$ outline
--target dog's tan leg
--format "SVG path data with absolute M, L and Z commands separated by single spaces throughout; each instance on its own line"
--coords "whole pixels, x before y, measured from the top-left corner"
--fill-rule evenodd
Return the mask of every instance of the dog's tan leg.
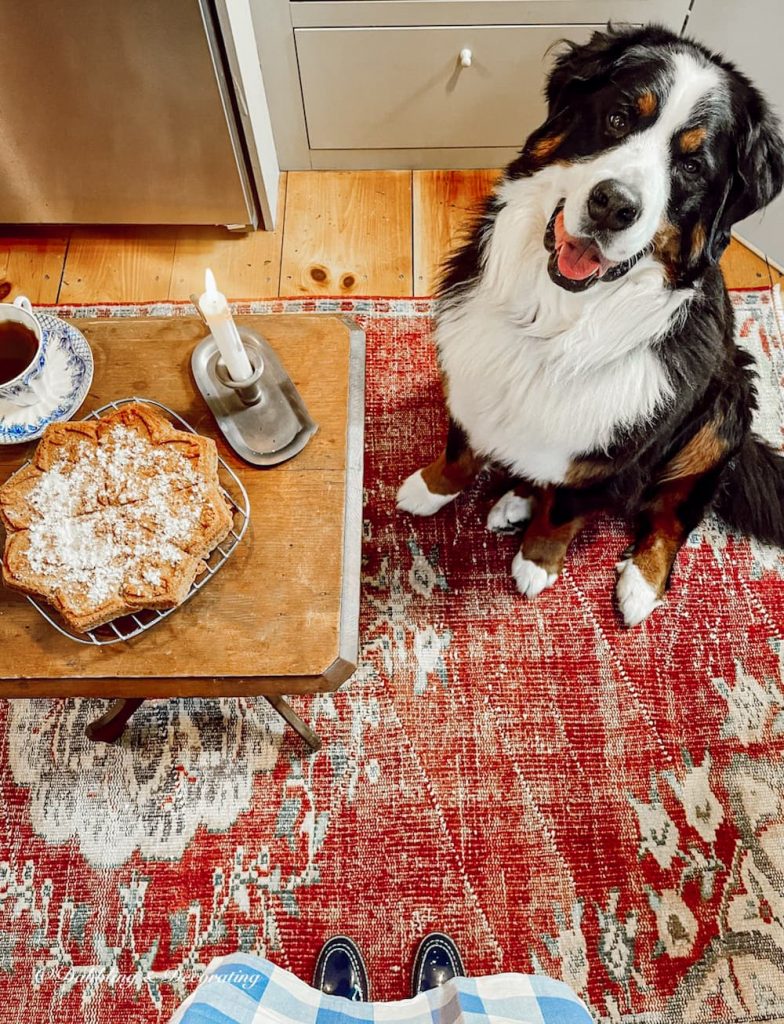
M 677 555 L 692 529 L 698 525 L 715 491 L 715 480 L 711 477 L 687 477 L 661 484 L 642 512 L 640 529 L 631 553 L 616 566 L 618 573 L 616 592 L 619 607 L 626 625 L 631 627 L 640 623 L 662 604 Z
M 541 490 L 520 549 L 512 563 L 512 573 L 519 591 L 525 596 L 532 598 L 554 583 L 562 570 L 569 545 L 585 523 L 585 515 L 575 513 L 556 488 L 550 487 Z
M 731 452 L 721 433 L 721 420 L 716 420 L 705 425 L 670 461 L 663 469 L 656 484 L 649 493 L 642 509 L 637 538 L 629 556 L 623 559 L 616 567 L 619 575 L 615 591 L 626 626 L 635 626 L 648 617 L 663 601 L 677 555 L 689 534 L 700 522 L 715 496 L 722 470 Z
M 397 495 L 397 505 L 399 509 L 418 515 L 432 515 L 447 504 L 472 483 L 485 464 L 472 452 L 465 434 L 462 429 L 450 421 L 445 451 L 432 463 L 408 477 L 401 486 Z

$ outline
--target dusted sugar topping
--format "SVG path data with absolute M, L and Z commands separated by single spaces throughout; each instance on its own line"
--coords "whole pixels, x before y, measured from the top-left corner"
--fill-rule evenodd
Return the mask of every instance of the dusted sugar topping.
M 0 488 L 0 514 L 7 532 L 2 575 L 6 584 L 49 601 L 75 630 L 84 631 L 127 612 L 147 608 L 171 608 L 183 600 L 210 551 L 228 534 L 233 519 L 220 490 L 214 441 L 176 429 L 153 408 L 134 402 L 98 420 L 53 425 L 46 431 L 33 460 Z
M 102 604 L 126 582 L 139 588 L 143 581 L 153 586 L 161 585 L 161 568 L 180 563 L 200 524 L 207 488 L 187 459 L 173 451 L 162 450 L 123 425 L 115 425 L 98 446 L 83 442 L 61 456 L 31 490 L 27 500 L 39 518 L 30 523 L 27 556 L 31 571 L 62 588 L 85 594 L 91 603 Z

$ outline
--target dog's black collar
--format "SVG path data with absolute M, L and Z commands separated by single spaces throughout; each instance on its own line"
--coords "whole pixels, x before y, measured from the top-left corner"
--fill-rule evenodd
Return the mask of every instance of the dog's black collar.
M 653 252 L 654 246 L 653 241 L 637 253 L 626 260 L 616 264 L 608 269 L 603 276 L 592 275 L 581 281 L 576 281 L 562 275 L 558 268 L 558 258 L 555 242 L 555 222 L 558 215 L 563 209 L 565 204 L 565 199 L 561 199 L 555 208 L 547 225 L 544 236 L 544 244 L 547 251 L 551 253 L 548 263 L 548 272 L 555 283 L 569 291 L 577 292 L 585 290 L 598 281 L 609 283 L 618 280 L 627 274 L 639 261 Z

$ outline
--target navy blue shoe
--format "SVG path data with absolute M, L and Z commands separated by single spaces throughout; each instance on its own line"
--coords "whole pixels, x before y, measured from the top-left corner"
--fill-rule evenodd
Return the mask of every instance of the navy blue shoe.
M 325 943 L 318 956 L 314 972 L 313 986 L 326 994 L 346 998 L 352 1001 L 369 1001 L 369 982 L 367 969 L 359 949 L 351 939 L 344 936 L 334 936 Z
M 466 974 L 460 954 L 453 940 L 445 934 L 434 932 L 423 938 L 416 952 L 412 974 L 412 996 L 440 986 L 455 976 L 465 976 Z

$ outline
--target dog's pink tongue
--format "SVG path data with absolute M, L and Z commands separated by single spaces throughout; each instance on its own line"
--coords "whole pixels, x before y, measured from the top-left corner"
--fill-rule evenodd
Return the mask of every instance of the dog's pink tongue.
M 558 259 L 558 269 L 563 276 L 575 280 L 584 280 L 600 269 L 601 263 L 593 248 L 589 243 L 565 241 L 559 252 Z
M 555 221 L 555 239 L 558 256 L 558 269 L 563 276 L 573 280 L 583 280 L 602 269 L 602 259 L 595 244 L 584 239 L 578 239 L 568 234 L 565 229 L 563 212 L 559 212 Z

